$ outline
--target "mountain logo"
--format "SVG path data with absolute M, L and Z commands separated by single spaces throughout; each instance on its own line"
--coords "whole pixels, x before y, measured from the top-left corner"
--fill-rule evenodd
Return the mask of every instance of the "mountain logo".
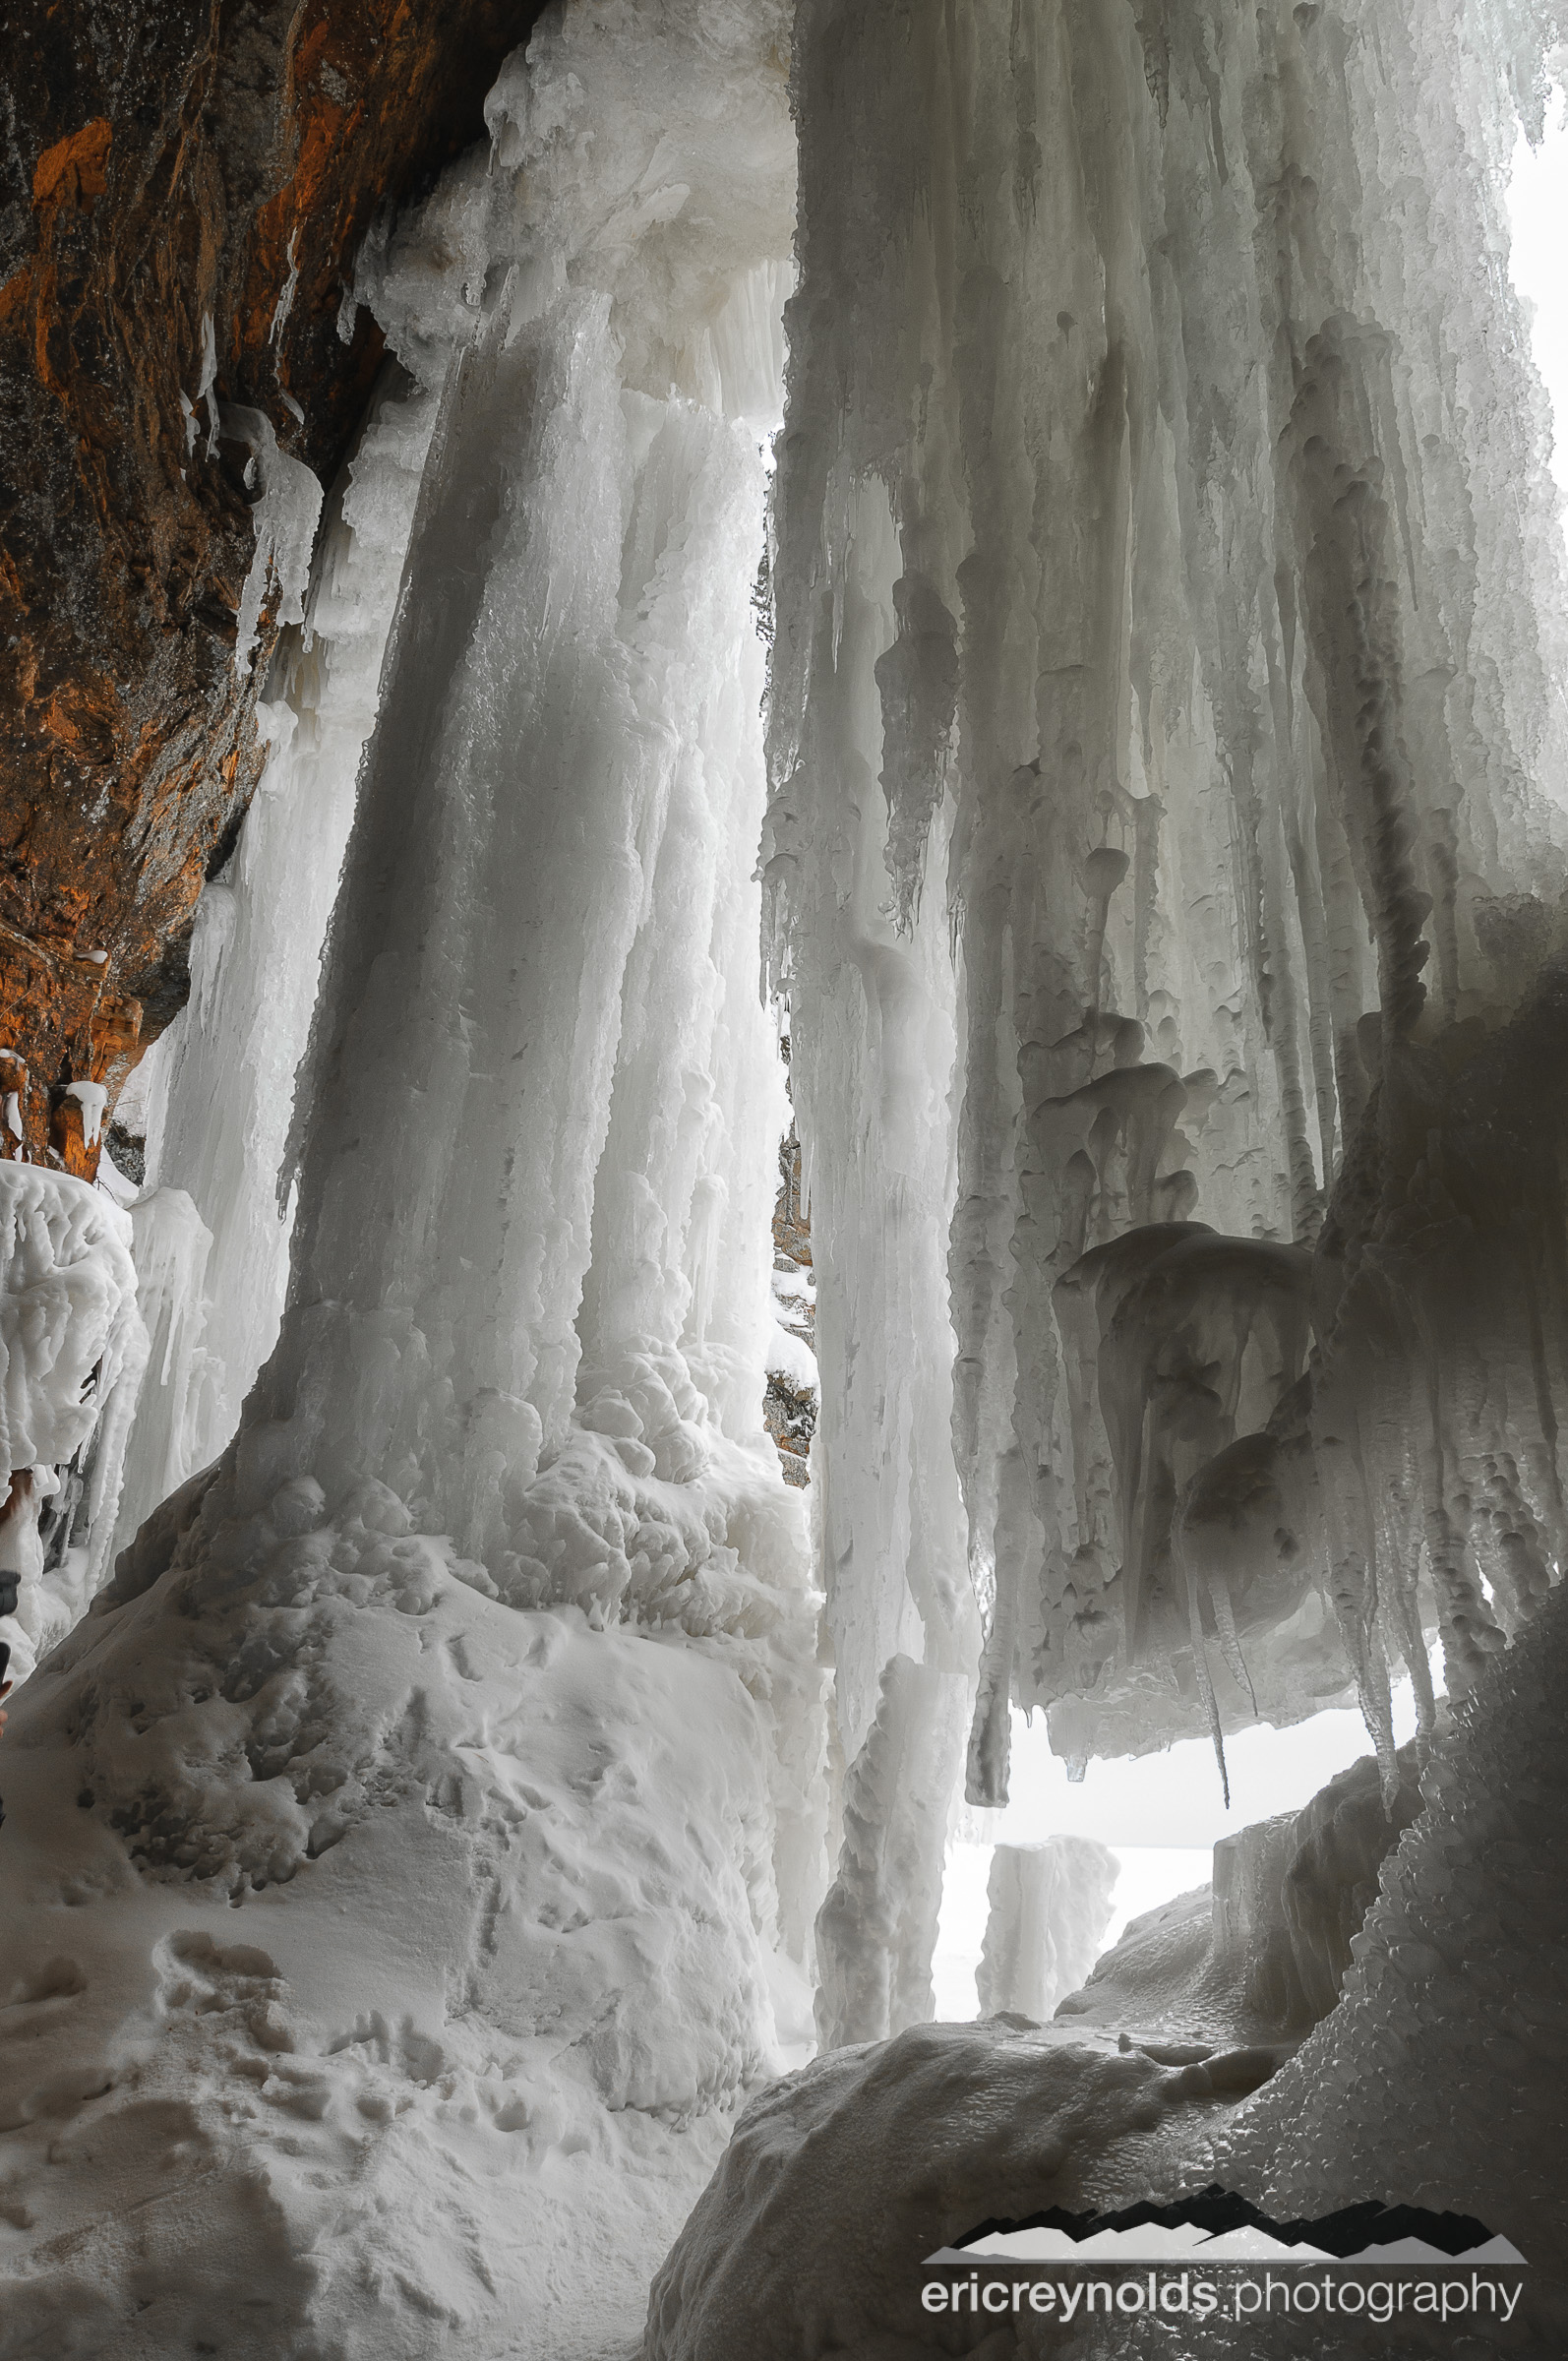
M 1522 2268 L 1527 2260 L 1512 2243 L 1471 2216 L 1367 2201 L 1320 2217 L 1277 2221 L 1242 2197 L 1214 2184 L 1196 2195 L 1164 2204 L 1144 2202 L 1109 2214 L 1077 2213 L 1055 2208 L 1020 2219 L 992 2218 L 926 2258 L 924 2268 L 1025 2265 L 1212 2265 L 1331 2266 L 1377 2269 Z

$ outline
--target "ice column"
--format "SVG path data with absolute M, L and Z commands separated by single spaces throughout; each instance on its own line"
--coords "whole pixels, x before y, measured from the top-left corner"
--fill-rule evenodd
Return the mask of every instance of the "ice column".
M 340 486 L 328 506 L 302 629 L 284 633 L 261 713 L 273 747 L 231 859 L 202 899 L 192 945 L 192 999 L 122 1100 L 121 1120 L 144 1124 L 149 1191 L 137 1212 L 138 1261 L 159 1297 L 172 1284 L 182 1299 L 169 1309 L 175 1348 L 154 1355 L 130 1450 L 127 1492 L 114 1543 L 123 1548 L 145 1515 L 231 1440 L 245 1395 L 274 1342 L 287 1280 L 290 1209 L 277 1191 L 299 1060 L 306 1047 L 324 941 L 352 816 L 360 758 L 376 715 L 381 670 L 437 399 L 393 364 L 379 391 Z M 195 1218 L 209 1241 L 172 1264 L 173 1228 Z
M 1114 1853 L 1093 1840 L 1057 1835 L 1034 1846 L 998 1845 L 994 1851 L 988 1887 L 989 1914 L 977 1984 L 981 2017 L 1013 2011 L 1042 2024 L 1052 2018 L 1057 2002 L 1084 1983 L 1111 1916 L 1118 1868 Z

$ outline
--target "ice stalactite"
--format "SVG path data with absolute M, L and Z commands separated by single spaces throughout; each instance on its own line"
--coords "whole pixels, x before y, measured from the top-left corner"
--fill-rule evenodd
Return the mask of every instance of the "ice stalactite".
M 814 618 L 832 718 L 770 810 L 764 874 L 776 898 L 784 876 L 813 906 L 813 927 L 775 944 L 775 981 L 790 1000 L 792 1087 L 812 1227 L 820 1400 L 835 1407 L 813 1437 L 812 1475 L 834 1673 L 835 1744 L 846 1766 L 842 1829 L 832 1833 L 843 1897 L 864 1892 L 876 1825 L 854 1816 L 904 1791 L 887 1770 L 883 1710 L 896 1694 L 899 1762 L 928 1802 L 917 1817 L 926 1852 L 891 1841 L 874 1878 L 882 1902 L 864 1915 L 830 1904 L 817 1939 L 826 1959 L 819 2023 L 825 2039 L 865 2038 L 843 2028 L 871 2021 L 832 1995 L 864 1978 L 892 1997 L 887 2032 L 928 2016 L 935 1912 L 918 1898 L 939 1895 L 940 1861 L 978 1634 L 964 1556 L 962 1510 L 948 1437 L 953 1406 L 942 1254 L 952 1207 L 954 1153 L 948 1088 L 955 1049 L 946 922 L 938 895 L 909 896 L 909 933 L 902 931 L 883 853 L 883 698 L 902 695 L 878 660 L 897 630 L 896 548 L 885 498 L 867 485 L 846 527 L 840 565 Z M 908 1919 L 888 1952 L 887 1913 L 901 1921 Z M 775 641 L 774 710 L 784 660 Z M 902 1903 L 887 1880 L 913 1880 Z
M 238 610 L 234 663 L 242 676 L 251 666 L 263 608 L 271 608 L 281 625 L 297 625 L 304 620 L 312 558 L 322 504 L 322 487 L 308 466 L 279 450 L 272 422 L 257 409 L 235 404 L 220 410 L 219 437 L 241 443 L 251 453 L 242 473 L 246 490 L 254 494 L 255 550 Z
M 456 164 L 422 211 L 372 241 L 355 282 L 429 408 L 390 384 L 344 509 L 428 436 L 400 583 L 353 593 L 362 634 L 316 632 L 286 660 L 279 773 L 309 790 L 313 743 L 336 797 L 369 715 L 375 616 L 392 619 L 282 1179 L 296 1193 L 287 1308 L 228 1451 L 146 1525 L 102 1601 L 30 1688 L 8 1781 L 10 1872 L 30 1944 L 69 1885 L 118 1972 L 78 2018 L 74 2055 L 149 2032 L 148 2061 L 106 2099 L 109 2116 L 166 2086 L 211 2131 L 215 2208 L 254 2219 L 263 2185 L 284 2258 L 302 2255 L 352 2180 L 356 2222 L 321 2269 L 239 2248 L 202 2318 L 252 2319 L 258 2353 L 301 2335 L 360 2354 L 525 2330 L 551 2357 L 614 2343 L 748 2089 L 809 2040 L 807 1962 L 823 1877 L 822 1676 L 804 1515 L 761 1422 L 772 1313 L 771 1168 L 787 1116 L 773 1023 L 756 990 L 763 657 L 754 613 L 794 184 L 780 8 L 677 0 L 649 11 L 573 7 L 541 27 L 490 95 L 491 150 Z M 254 1035 L 281 1062 L 294 1032 L 268 1015 L 269 977 L 309 960 L 314 917 L 271 890 L 246 915 L 211 897 L 216 988 L 170 1085 L 155 1178 L 187 1192 L 212 1231 L 204 1344 L 243 1385 L 246 1338 L 265 1343 L 275 1230 L 248 1172 L 225 1235 L 193 1169 L 197 1080 Z M 190 2277 L 173 2210 L 135 2291 L 106 2250 L 92 2270 L 128 2351 L 164 2349 Z M 24 2129 L 18 2156 L 45 2241 L 96 2199 L 59 2178 Z M 266 1078 L 225 1155 L 270 1153 L 279 1097 Z M 27 2292 L 41 2321 L 63 2285 L 40 2247 Z M 264 2114 L 234 2107 L 235 2082 L 266 2054 Z M 360 560 L 318 561 L 313 618 Z M 596 2295 L 561 2278 L 560 2246 L 590 2257 Z M 65 1761 L 84 1802 L 54 1847 Z
M 150 1349 L 137 1397 L 114 1534 L 119 1548 L 131 1542 L 147 1518 L 207 1462 L 201 1437 L 211 1425 L 211 1392 L 215 1359 L 205 1341 L 209 1315 L 207 1273 L 213 1241 L 189 1194 L 176 1188 L 157 1188 L 139 1198 L 130 1211 L 140 1312 L 149 1333 Z
M 126 1497 L 113 1546 L 127 1546 L 143 1518 L 232 1440 L 244 1399 L 276 1338 L 287 1279 L 290 1207 L 278 1205 L 278 1182 L 293 1107 L 296 1068 L 306 1048 L 324 942 L 349 829 L 362 752 L 376 716 L 380 678 L 438 395 L 393 363 L 387 370 L 341 482 L 329 500 L 300 628 L 283 634 L 262 712 L 272 750 L 235 848 L 200 903 L 191 954 L 192 999 L 120 1097 L 120 1129 L 143 1142 L 146 1189 L 136 1215 L 138 1263 L 158 1300 L 173 1286 L 168 1316 L 179 1350 L 155 1353 L 130 1447 Z M 195 1250 L 192 1217 L 207 1232 L 207 1247 Z M 176 1263 L 169 1259 L 177 1228 L 186 1243 Z M 188 1367 L 188 1349 L 201 1352 L 200 1371 Z
M 876 1715 L 844 1779 L 838 1872 L 816 1918 L 817 1991 L 814 2011 L 818 2041 L 823 2050 L 885 2038 L 932 2018 L 935 2010 L 931 1973 L 941 1897 L 941 1873 L 965 1706 L 964 1684 L 939 1668 L 898 1654 L 883 1669 Z
M 1392 1792 L 1391 1681 L 1403 1660 L 1431 1731 L 1424 1628 L 1442 1625 L 1452 1693 L 1538 1598 L 1566 1545 L 1554 1437 L 1568 1403 L 1524 1293 L 1546 1286 L 1561 1205 L 1477 1169 L 1482 1059 L 1538 1004 L 1565 885 L 1564 600 L 1531 362 L 1506 272 L 1503 186 L 1519 109 L 1539 116 L 1540 14 L 1274 9 L 1233 24 L 1198 6 L 1143 13 L 1078 0 L 947 12 L 807 0 L 796 25 L 802 199 L 787 416 L 776 491 L 768 881 L 774 962 L 795 1007 L 802 1138 L 820 1219 L 825 1574 L 852 1748 L 868 1660 L 909 1645 L 907 1554 L 872 1505 L 958 1482 L 964 1531 L 926 1515 L 944 1571 L 965 1562 L 985 1620 L 968 1791 L 1004 1800 L 1010 1707 L 1044 1706 L 1068 1764 L 1358 1695 Z M 897 1135 L 884 984 L 917 980 L 929 1086 L 921 1255 L 945 1228 L 949 1303 L 889 1250 L 908 1198 L 868 1183 Z M 856 1401 L 913 1338 L 916 1361 L 952 1363 L 951 1461 L 895 1415 L 885 1424 L 878 1489 L 851 1516 Z M 1459 1311 L 1438 1302 L 1447 1220 L 1478 1275 Z M 835 1364 L 834 1304 L 854 1304 L 853 1361 Z

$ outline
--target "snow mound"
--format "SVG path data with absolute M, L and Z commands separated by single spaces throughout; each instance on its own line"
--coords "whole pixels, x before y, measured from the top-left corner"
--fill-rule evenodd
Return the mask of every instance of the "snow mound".
M 235 1517 L 232 1479 L 220 1471 L 151 1588 L 90 1613 L 27 1687 L 8 1732 L 2 1907 L 9 1930 L 0 2013 L 0 2241 L 9 2335 L 40 2350 L 72 2321 L 93 2350 L 156 2357 L 206 2341 L 232 2355 L 436 2353 L 597 2354 L 630 2329 L 640 2289 L 717 2155 L 738 2103 L 781 2065 L 775 2002 L 802 2012 L 797 1973 L 779 1955 L 767 1716 L 718 1650 L 678 1630 L 593 1632 L 576 1608 L 521 1613 L 452 1577 L 451 1544 L 413 1532 L 392 1495 L 370 1483 L 332 1519 L 308 1482 L 286 1486 L 265 1516 Z

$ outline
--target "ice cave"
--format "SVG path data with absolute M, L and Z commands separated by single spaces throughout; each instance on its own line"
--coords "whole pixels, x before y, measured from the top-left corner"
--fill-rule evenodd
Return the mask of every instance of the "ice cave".
M 905 2361 L 1568 2353 L 1568 3 L 1513 0 L 17 0 L 4 16 L 0 323 L 0 2361 Z

